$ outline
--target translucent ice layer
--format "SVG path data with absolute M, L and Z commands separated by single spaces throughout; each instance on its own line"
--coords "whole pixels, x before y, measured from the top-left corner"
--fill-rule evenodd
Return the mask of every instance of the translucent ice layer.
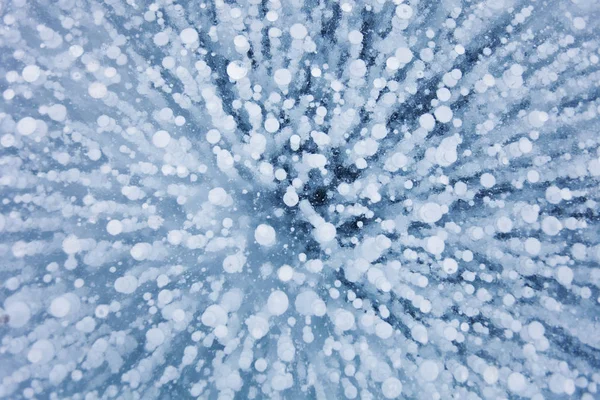
M 600 379 L 600 7 L 597 0 L 197 0 L 176 2 L 172 0 L 1 0 L 0 5 L 0 262 L 0 398 L 9 399 L 427 399 L 598 399 Z

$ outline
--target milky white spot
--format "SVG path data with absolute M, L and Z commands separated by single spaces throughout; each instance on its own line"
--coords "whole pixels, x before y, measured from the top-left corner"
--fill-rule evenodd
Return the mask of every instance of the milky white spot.
M 278 85 L 283 86 L 289 85 L 290 81 L 291 83 L 292 77 L 291 72 L 287 69 L 278 69 L 277 71 L 276 69 L 274 76 L 274 80 Z
M 434 112 L 435 117 L 439 122 L 443 123 L 447 123 L 451 121 L 453 114 L 452 110 L 447 106 L 443 105 L 438 107 L 437 107 Z
M 41 72 L 40 68 L 36 65 L 27 65 L 22 71 L 22 76 L 25 81 L 30 83 L 34 82 L 40 77 L 41 73 Z
M 548 216 L 543 219 L 541 225 L 542 231 L 546 234 L 550 236 L 554 236 L 558 234 L 562 229 L 563 228 L 562 224 L 556 217 L 552 216 Z
M 211 144 L 215 144 L 219 142 L 221 138 L 221 135 L 219 131 L 215 129 L 212 129 L 207 132 L 206 137 L 207 141 Z
M 305 26 L 299 23 L 296 23 L 291 26 L 289 31 L 293 39 L 300 40 L 304 39 L 307 36 L 308 32 Z
M 224 188 L 218 187 L 213 189 L 212 188 L 209 192 L 208 197 L 209 202 L 214 205 L 218 206 L 222 206 L 226 204 L 227 203 L 228 195 Z
M 443 214 L 442 208 L 438 203 L 429 202 L 421 206 L 419 210 L 419 216 L 422 221 L 426 223 L 434 223 L 438 221 L 442 218 Z
M 52 300 L 49 309 L 49 313 L 53 316 L 57 318 L 62 318 L 68 315 L 71 309 L 71 305 L 68 299 L 64 296 L 60 296 Z
M 33 364 L 43 364 L 47 363 L 54 358 L 55 354 L 55 347 L 50 341 L 45 339 L 42 339 L 35 342 L 31 347 L 27 355 L 27 360 Z
M 399 397 L 402 392 L 403 385 L 400 380 L 394 377 L 389 377 L 383 381 L 382 388 L 382 392 L 383 396 L 387 399 L 394 399 Z
M 248 71 L 247 67 L 241 62 L 239 61 L 233 61 L 228 64 L 227 69 L 227 73 L 230 78 L 231 79 L 235 81 L 242 79 L 247 75 Z
M 27 136 L 31 134 L 36 130 L 37 126 L 37 122 L 34 118 L 30 117 L 25 117 L 18 121 L 17 126 L 17 132 L 23 136 Z
M 78 253 L 81 249 L 81 244 L 79 240 L 76 236 L 72 235 L 68 235 L 63 241 L 62 244 L 62 248 L 65 253 L 70 254 L 74 254 Z
M 433 361 L 429 360 L 424 360 L 419 367 L 419 374 L 425 381 L 430 382 L 434 381 L 437 379 L 439 372 L 439 368 L 437 364 Z
M 269 225 L 265 224 L 259 224 L 255 230 L 254 236 L 257 243 L 262 246 L 267 246 L 265 247 L 271 246 L 276 243 L 276 233 L 273 227 Z
M 136 291 L 138 286 L 138 282 L 136 277 L 131 275 L 127 275 L 122 277 L 117 278 L 114 283 L 114 289 L 118 292 L 124 294 L 130 294 Z
M 283 266 L 279 268 L 277 273 L 280 280 L 284 282 L 290 281 L 293 277 L 294 273 L 294 269 L 291 266 L 287 265 L 283 265 Z
M 516 393 L 522 392 L 526 387 L 527 383 L 525 378 L 521 373 L 517 372 L 512 372 L 508 377 L 507 383 L 510 391 Z
M 353 314 L 349 311 L 342 309 L 337 309 L 334 313 L 333 317 L 333 321 L 336 328 L 342 331 L 350 330 L 354 326 L 355 322 L 355 318 Z
M 427 113 L 422 115 L 419 118 L 419 123 L 422 128 L 428 131 L 432 131 L 435 126 L 435 120 L 432 114 Z
M 199 37 L 198 32 L 193 28 L 187 28 L 183 30 L 182 30 L 180 34 L 180 38 L 183 43 L 186 44 L 191 44 L 197 42 Z
M 287 296 L 284 292 L 280 290 L 276 290 L 270 294 L 267 304 L 268 309 L 271 314 L 277 316 L 284 314 L 287 309 L 289 305 L 289 301 Z
M 131 247 L 130 253 L 132 257 L 133 258 L 138 261 L 142 261 L 146 259 L 150 254 L 152 247 L 149 243 L 147 243 L 141 242 L 143 243 L 138 243 Z
M 109 221 L 106 227 L 107 232 L 112 235 L 119 235 L 121 232 L 122 234 L 123 226 L 120 220 L 113 220 Z
M 413 14 L 413 8 L 406 4 L 401 4 L 396 7 L 395 13 L 396 12 L 397 17 L 403 20 L 406 20 L 411 18 Z
M 496 182 L 495 176 L 489 173 L 485 173 L 481 175 L 480 180 L 481 185 L 486 188 L 490 188 L 494 186 Z
M 31 316 L 31 311 L 28 305 L 21 301 L 14 301 L 12 302 L 6 302 L 4 308 L 5 306 L 5 311 L 9 318 L 8 324 L 12 328 L 19 328 L 25 326 L 29 320 Z
M 159 148 L 163 148 L 167 147 L 171 140 L 171 136 L 168 132 L 163 130 L 159 130 L 153 135 L 152 140 L 153 143 L 155 147 Z
M 320 243 L 324 244 L 329 242 L 335 239 L 337 233 L 336 229 L 334 225 L 330 223 L 325 222 L 316 227 L 314 233 L 315 239 Z
M 88 92 L 91 97 L 97 99 L 101 99 L 105 97 L 106 96 L 108 92 L 107 88 L 103 83 L 99 82 L 93 82 L 88 88 Z

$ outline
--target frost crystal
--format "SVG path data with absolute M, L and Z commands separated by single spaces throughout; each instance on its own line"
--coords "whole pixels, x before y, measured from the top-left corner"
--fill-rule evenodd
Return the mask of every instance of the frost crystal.
M 600 399 L 600 198 L 600 2 L 593 0 L 321 0 L 136 1 L 132 0 L 5 0 L 0 3 L 0 191 L 0 399 L 466 399 Z

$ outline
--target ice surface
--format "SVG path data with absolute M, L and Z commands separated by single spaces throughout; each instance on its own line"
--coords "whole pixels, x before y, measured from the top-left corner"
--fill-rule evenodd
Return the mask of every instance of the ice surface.
M 0 398 L 9 399 L 499 399 L 600 398 L 600 135 L 600 4 L 594 0 L 244 0 L 185 1 L 165 0 L 5 0 L 0 3 L 0 329 Z

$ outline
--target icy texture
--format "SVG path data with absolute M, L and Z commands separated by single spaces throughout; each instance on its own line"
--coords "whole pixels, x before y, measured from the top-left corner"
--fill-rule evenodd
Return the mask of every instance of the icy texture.
M 338 0 L 158 1 L 124 0 L 4 0 L 0 2 L 0 198 L 0 398 L 13 399 L 395 399 L 597 399 L 600 380 L 600 134 L 600 4 L 595 0 Z

